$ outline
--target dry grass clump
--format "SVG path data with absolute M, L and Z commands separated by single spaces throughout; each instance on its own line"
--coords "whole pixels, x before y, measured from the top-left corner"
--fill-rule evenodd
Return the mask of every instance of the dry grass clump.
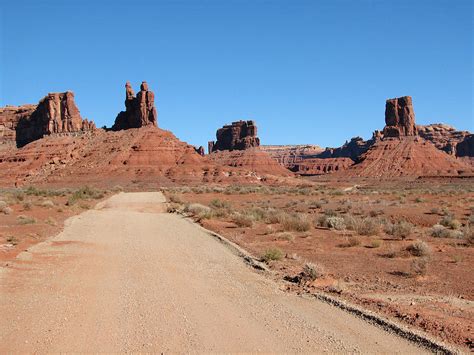
M 11 214 L 13 211 L 8 205 L 4 200 L 0 201 L 0 213 L 7 215 Z
M 306 263 L 303 268 L 302 273 L 301 271 L 301 276 L 303 279 L 307 279 L 313 281 L 326 275 L 326 272 L 323 266 L 312 263 Z
M 382 243 L 383 244 L 382 240 L 378 239 L 375 239 L 371 241 L 370 246 L 372 248 L 377 248 L 381 247 Z
M 51 225 L 51 226 L 55 226 L 57 225 L 57 221 L 52 217 L 48 217 L 45 221 L 45 223 Z
M 211 208 L 198 203 L 193 203 L 191 204 L 187 204 L 184 209 L 184 212 L 189 213 L 201 219 L 203 219 L 208 218 L 211 214 Z
M 42 201 L 40 205 L 43 207 L 50 208 L 54 207 L 55 205 L 53 201 L 49 200 L 45 200 L 43 201 Z
M 435 224 L 431 229 L 431 236 L 437 238 L 449 238 L 450 236 L 450 232 L 447 228 L 442 225 L 438 224 Z
M 252 226 L 254 221 L 251 216 L 241 213 L 237 212 L 232 215 L 232 220 L 237 226 L 242 227 L 250 227 Z
M 67 205 L 70 206 L 74 204 L 78 201 L 80 200 L 99 199 L 103 198 L 105 195 L 102 191 L 85 186 L 77 190 L 68 198 Z
M 380 220 L 377 218 L 370 217 L 360 218 L 349 215 L 345 215 L 344 218 L 344 222 L 346 226 L 346 229 L 355 231 L 357 234 L 367 236 L 378 235 L 381 229 L 382 224 Z
M 23 225 L 29 224 L 33 224 L 36 223 L 36 219 L 34 218 L 23 215 L 19 215 L 17 218 L 18 224 Z
M 336 216 L 329 216 L 325 214 L 322 215 L 318 217 L 317 223 L 319 226 L 338 230 L 343 230 L 347 227 L 346 226 L 344 218 Z
M 171 203 L 180 204 L 184 204 L 184 202 L 179 195 L 174 194 L 170 194 L 172 195 L 169 195 L 168 199 Z
M 283 256 L 283 252 L 280 249 L 276 248 L 271 248 L 266 250 L 261 259 L 265 262 L 276 261 L 281 260 Z
M 289 232 L 281 232 L 276 235 L 276 238 L 279 240 L 293 241 L 294 239 L 294 235 Z
M 414 227 L 411 223 L 404 221 L 399 221 L 396 223 L 390 223 L 390 222 L 385 225 L 384 230 L 387 234 L 391 235 L 397 238 L 405 239 L 407 237 L 411 234 L 412 234 Z
M 307 231 L 311 228 L 311 224 L 309 218 L 304 214 L 290 214 L 284 213 L 279 215 L 278 221 L 282 227 L 286 231 L 292 231 L 303 232 Z
M 417 258 L 413 260 L 412 261 L 410 267 L 411 274 L 414 276 L 422 276 L 426 275 L 427 272 L 428 260 L 427 258 Z
M 421 257 L 425 256 L 429 256 L 431 253 L 431 249 L 428 244 L 422 241 L 418 240 L 410 244 L 406 249 L 414 256 Z
M 446 227 L 454 230 L 458 229 L 463 225 L 451 215 L 446 215 L 440 220 L 439 224 Z

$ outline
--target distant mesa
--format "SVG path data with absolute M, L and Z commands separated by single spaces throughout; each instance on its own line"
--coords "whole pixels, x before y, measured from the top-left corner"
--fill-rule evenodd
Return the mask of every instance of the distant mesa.
M 398 98 L 390 99 L 386 101 L 385 118 L 386 125 L 383 131 L 383 135 L 386 137 L 417 136 L 417 132 L 415 122 L 415 117 L 411 96 L 406 96 Z
M 140 90 L 136 97 L 129 81 L 125 85 L 125 93 L 126 91 L 125 103 L 126 111 L 122 111 L 118 114 L 112 127 L 112 130 L 116 131 L 133 128 L 138 128 L 151 125 L 157 127 L 157 112 L 154 101 L 155 97 L 153 92 L 149 90 L 147 82 L 143 81 L 140 87 Z
M 217 130 L 216 135 L 217 140 L 208 142 L 208 153 L 219 151 L 245 150 L 246 149 L 260 146 L 260 140 L 257 136 L 257 127 L 254 121 L 250 120 L 246 121 L 240 120 L 241 121 L 232 122 L 232 124 L 223 126 L 223 127 Z
M 25 105 L 17 107 L 8 106 L 4 108 L 0 108 L 0 142 L 6 144 L 15 142 L 17 147 L 21 147 L 31 142 L 49 135 L 60 134 L 76 134 L 81 132 L 92 131 L 96 128 L 94 122 L 82 118 L 74 100 L 74 94 L 70 91 L 62 93 L 50 93 L 46 96 L 36 105 Z

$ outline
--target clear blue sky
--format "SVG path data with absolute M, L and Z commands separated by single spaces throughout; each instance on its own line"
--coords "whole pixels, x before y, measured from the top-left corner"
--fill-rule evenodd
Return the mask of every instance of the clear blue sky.
M 141 80 L 147 80 L 156 97 L 159 127 L 173 131 L 180 139 L 196 145 L 204 145 L 215 136 L 216 128 L 237 119 L 256 119 L 262 144 L 288 144 L 309 143 L 336 147 L 352 136 L 370 137 L 372 130 L 383 128 L 385 99 L 405 95 L 413 96 L 417 124 L 444 122 L 461 129 L 474 130 L 473 107 L 473 6 L 471 0 L 396 0 L 379 1 L 357 0 L 261 1 L 257 0 L 105 1 L 1 0 L 0 105 L 35 103 L 48 92 L 72 90 L 83 117 L 91 118 L 99 125 L 111 126 L 118 112 L 124 109 L 124 84 L 128 79 L 137 91 Z

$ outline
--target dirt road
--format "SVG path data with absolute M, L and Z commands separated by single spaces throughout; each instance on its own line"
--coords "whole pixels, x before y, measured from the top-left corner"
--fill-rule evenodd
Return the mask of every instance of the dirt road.
M 277 284 L 252 270 L 220 243 L 196 226 L 176 215 L 162 213 L 164 198 L 160 193 L 120 193 L 96 208 L 68 220 L 61 234 L 22 253 L 14 263 L 0 269 L 0 352 L 123 352 L 142 351 L 165 352 L 298 352 L 390 352 L 411 353 L 425 351 L 412 344 L 325 303 L 281 292 Z

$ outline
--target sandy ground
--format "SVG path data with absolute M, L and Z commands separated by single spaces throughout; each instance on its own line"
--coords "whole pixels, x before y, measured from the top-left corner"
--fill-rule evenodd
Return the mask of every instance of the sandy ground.
M 312 352 L 415 353 L 423 350 L 404 340 L 325 303 L 283 292 L 276 283 L 253 271 L 225 247 L 196 226 L 177 215 L 163 213 L 164 195 L 153 193 L 121 193 L 98 205 L 96 209 L 68 219 L 62 233 L 21 253 L 14 262 L 0 269 L 0 352 L 130 352 L 134 351 L 215 352 Z

